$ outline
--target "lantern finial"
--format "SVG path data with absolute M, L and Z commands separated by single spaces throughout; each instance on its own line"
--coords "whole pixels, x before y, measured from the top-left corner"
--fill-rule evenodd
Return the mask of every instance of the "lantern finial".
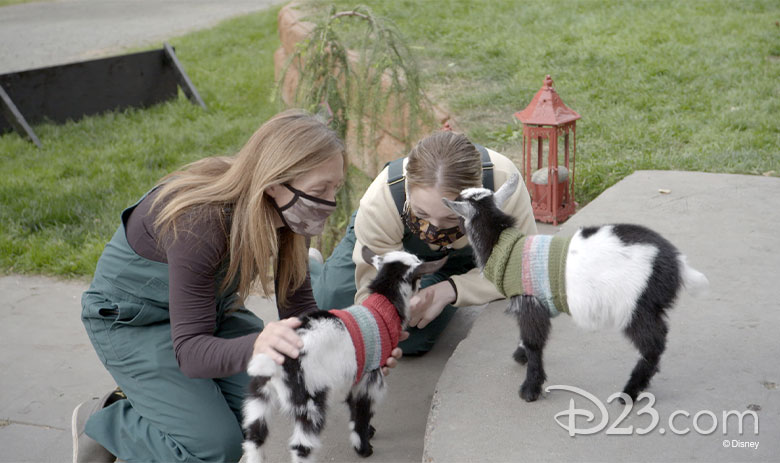
M 547 75 L 542 86 L 525 109 L 514 114 L 522 124 L 546 125 L 561 126 L 579 119 L 580 115 L 565 105 L 553 87 L 553 81 L 549 74 Z

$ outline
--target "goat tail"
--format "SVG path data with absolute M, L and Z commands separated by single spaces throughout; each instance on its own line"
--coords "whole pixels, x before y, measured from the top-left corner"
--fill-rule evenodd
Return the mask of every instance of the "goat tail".
M 709 281 L 706 276 L 689 265 L 687 263 L 685 256 L 680 255 L 681 270 L 682 270 L 681 274 L 684 286 L 689 293 L 694 296 L 705 295 L 709 287 Z

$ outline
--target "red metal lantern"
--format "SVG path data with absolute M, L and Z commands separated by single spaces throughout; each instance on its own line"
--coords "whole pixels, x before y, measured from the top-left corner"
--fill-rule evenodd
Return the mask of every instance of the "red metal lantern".
M 574 214 L 576 207 L 574 196 L 574 167 L 576 148 L 576 122 L 581 116 L 565 105 L 554 89 L 551 77 L 547 74 L 543 85 L 526 108 L 514 115 L 523 125 L 523 174 L 531 196 L 534 215 L 537 220 L 556 225 Z M 559 139 L 562 139 L 562 158 L 559 154 Z M 536 165 L 532 166 L 535 158 Z

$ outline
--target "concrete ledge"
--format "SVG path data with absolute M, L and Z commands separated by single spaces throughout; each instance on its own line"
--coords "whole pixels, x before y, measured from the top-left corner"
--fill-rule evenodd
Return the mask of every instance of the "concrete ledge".
M 566 315 L 556 318 L 545 354 L 547 378 L 545 385 L 569 385 L 585 389 L 606 404 L 609 425 L 621 428 L 634 427 L 631 435 L 608 435 L 606 429 L 595 434 L 572 437 L 554 419 L 574 401 L 576 408 L 592 410 L 596 421 L 589 423 L 581 416 L 576 419 L 577 428 L 588 429 L 600 421 L 602 413 L 586 399 L 568 391 L 551 391 L 534 403 L 525 403 L 517 394 L 527 370 L 510 359 L 519 337 L 514 321 L 502 313 L 507 303 L 493 303 L 478 316 L 468 337 L 457 347 L 437 384 L 427 428 L 423 462 L 588 461 L 774 461 L 780 453 L 780 388 L 778 331 L 780 327 L 778 271 L 780 267 L 780 246 L 776 224 L 780 223 L 780 178 L 685 172 L 638 171 L 612 187 L 570 219 L 559 232 L 570 236 L 578 226 L 615 222 L 636 222 L 652 227 L 670 239 L 711 282 L 710 295 L 696 299 L 684 294 L 670 313 L 668 347 L 649 391 L 657 398 L 652 406 L 661 420 L 646 436 L 635 431 L 651 425 L 651 415 L 638 412 L 648 401 L 640 401 L 623 421 L 618 418 L 624 407 L 617 402 L 605 403 L 608 396 L 622 389 L 639 354 L 619 332 L 587 332 L 579 330 Z M 758 410 L 760 435 L 754 435 L 752 418 L 746 418 L 743 436 L 738 433 L 736 417 L 731 416 L 724 436 L 723 411 L 744 411 L 749 408 Z M 715 414 L 719 424 L 710 435 L 701 435 L 694 426 L 694 415 L 705 409 Z M 723 440 L 759 441 L 759 449 L 724 448 Z M 675 429 L 691 428 L 687 435 L 678 435 L 669 428 L 669 417 L 677 410 L 689 412 L 674 419 Z M 709 430 L 714 422 L 709 415 L 700 416 L 697 429 Z M 565 413 L 557 419 L 567 424 L 569 418 Z M 659 194 L 659 188 L 672 190 L 670 194 Z

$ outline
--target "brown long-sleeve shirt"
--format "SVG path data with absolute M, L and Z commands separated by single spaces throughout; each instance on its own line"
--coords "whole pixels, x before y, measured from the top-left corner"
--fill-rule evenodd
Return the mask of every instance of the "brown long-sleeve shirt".
M 228 236 L 229 224 L 224 224 L 218 214 L 205 212 L 187 214 L 181 219 L 177 240 L 159 240 L 153 224 L 159 207 L 149 210 L 158 192 L 154 191 L 139 203 L 127 219 L 126 233 L 129 244 L 137 254 L 147 259 L 168 264 L 169 272 L 169 307 L 172 339 L 176 357 L 181 369 L 187 376 L 201 378 L 215 378 L 231 376 L 245 370 L 250 359 L 257 333 L 229 339 L 214 336 L 217 321 L 216 296 L 217 275 L 228 252 Z M 308 274 L 305 282 L 289 298 L 285 308 L 277 307 L 280 318 L 299 316 L 317 310 Z

